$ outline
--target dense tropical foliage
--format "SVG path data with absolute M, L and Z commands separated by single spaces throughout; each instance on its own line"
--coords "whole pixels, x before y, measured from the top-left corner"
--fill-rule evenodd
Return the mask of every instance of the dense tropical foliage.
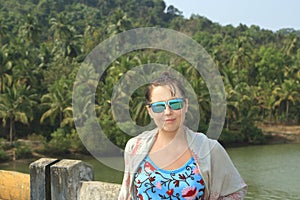
M 87 54 L 98 44 L 105 39 L 116 34 L 133 28 L 154 26 L 174 29 L 190 36 L 204 47 L 215 61 L 224 81 L 227 99 L 227 111 L 223 134 L 220 139 L 225 142 L 259 143 L 263 141 L 263 136 L 257 127 L 259 123 L 299 124 L 300 120 L 300 32 L 292 29 L 283 29 L 275 32 L 253 25 L 249 27 L 241 24 L 237 27 L 219 25 L 200 15 L 193 15 L 188 19 L 184 18 L 179 10 L 172 6 L 166 7 L 164 0 L 131 0 L 127 1 L 83 0 L 56 1 L 40 0 L 0 0 L 0 118 L 2 122 L 0 129 L 0 137 L 12 142 L 19 138 L 27 138 L 33 135 L 44 138 L 46 149 L 53 151 L 56 147 L 64 152 L 70 149 L 83 150 L 76 132 L 72 116 L 72 91 L 77 71 Z M 96 77 L 97 93 L 95 98 L 96 110 L 99 121 L 108 138 L 120 147 L 124 146 L 129 137 L 119 129 L 113 118 L 110 101 L 113 87 L 125 72 L 138 65 L 149 63 L 158 63 L 167 64 L 184 75 L 198 93 L 198 100 L 202 115 L 199 130 L 205 132 L 210 118 L 210 98 L 204 81 L 187 62 L 166 52 L 146 50 L 126 54 L 114 61 L 98 83 Z M 130 111 L 137 124 L 144 125 L 149 123 L 143 104 L 143 90 L 138 90 L 131 96 Z M 89 77 L 89 71 L 84 75 Z M 88 83 L 94 87 L 95 83 Z

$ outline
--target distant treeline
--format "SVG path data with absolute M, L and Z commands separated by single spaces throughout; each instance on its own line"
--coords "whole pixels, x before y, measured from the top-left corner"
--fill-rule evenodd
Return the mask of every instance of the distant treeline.
M 80 144 L 76 132 L 72 112 L 72 92 L 76 74 L 81 64 L 90 51 L 104 40 L 120 32 L 139 27 L 162 27 L 176 30 L 186 34 L 201 44 L 214 60 L 222 76 L 226 90 L 227 110 L 223 133 L 220 139 L 225 142 L 254 143 L 263 142 L 263 137 L 257 125 L 261 123 L 300 124 L 300 94 L 300 30 L 284 29 L 275 32 L 253 25 L 249 27 L 242 24 L 236 27 L 229 25 L 223 26 L 199 15 L 193 15 L 188 19 L 183 17 L 182 12 L 173 6 L 166 7 L 164 0 L 130 0 L 126 1 L 116 0 L 59 0 L 55 1 L 45 0 L 0 0 L 0 120 L 3 122 L 0 127 L 0 137 L 12 142 L 18 138 L 27 138 L 33 135 L 43 138 L 48 145 L 60 148 L 65 145 L 67 149 L 72 148 L 78 151 Z M 201 77 L 187 61 L 163 51 L 144 50 L 130 53 L 122 56 L 112 63 L 98 83 L 95 106 L 100 125 L 110 140 L 120 147 L 124 146 L 129 137 L 118 128 L 112 114 L 110 101 L 113 87 L 125 72 L 138 65 L 150 63 L 160 63 L 169 65 L 181 73 L 187 79 L 197 93 L 201 116 L 199 131 L 205 132 L 210 118 L 210 97 L 205 83 Z M 142 89 L 136 91 L 131 98 L 130 107 L 132 118 L 137 124 L 146 125 L 150 120 L 143 105 L 144 95 Z M 69 144 L 72 140 L 77 141 L 76 146 Z M 63 146 L 60 142 L 65 142 Z

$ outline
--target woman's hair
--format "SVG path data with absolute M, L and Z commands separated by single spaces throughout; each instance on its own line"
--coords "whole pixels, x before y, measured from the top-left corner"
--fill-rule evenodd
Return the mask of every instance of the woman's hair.
M 147 104 L 151 102 L 151 94 L 154 87 L 161 86 L 168 86 L 170 89 L 171 95 L 174 96 L 175 96 L 177 92 L 176 89 L 178 89 L 181 95 L 185 98 L 186 96 L 185 90 L 183 86 L 180 81 L 173 77 L 167 72 L 163 72 L 158 78 L 154 80 L 149 84 L 145 95 L 146 101 Z

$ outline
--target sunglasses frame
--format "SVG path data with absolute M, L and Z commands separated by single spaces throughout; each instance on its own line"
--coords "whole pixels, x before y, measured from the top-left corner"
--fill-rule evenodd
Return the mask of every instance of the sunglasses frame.
M 161 113 L 165 111 L 166 109 L 166 105 L 168 105 L 171 110 L 181 110 L 184 106 L 186 101 L 185 98 L 173 98 L 175 99 L 171 99 L 166 101 L 162 101 L 154 102 L 146 105 L 155 113 Z M 153 109 L 153 105 L 157 105 L 155 104 L 159 104 L 164 106 L 164 109 L 162 111 L 158 112 Z M 181 107 L 178 109 L 174 109 L 172 108 L 172 104 L 170 104 L 170 102 L 172 103 L 174 102 L 172 101 L 177 101 L 173 103 L 177 103 L 183 103 L 182 107 Z

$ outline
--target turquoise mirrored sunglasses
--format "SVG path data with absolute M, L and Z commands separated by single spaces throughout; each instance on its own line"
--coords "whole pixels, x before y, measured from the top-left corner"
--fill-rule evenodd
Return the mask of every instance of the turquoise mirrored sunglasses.
M 175 98 L 177 99 L 172 99 L 167 101 L 163 101 L 155 102 L 147 105 L 152 109 L 152 111 L 155 113 L 159 113 L 163 112 L 166 108 L 166 105 L 168 105 L 170 109 L 175 110 L 179 110 L 183 108 L 184 107 L 185 99 L 183 98 Z

